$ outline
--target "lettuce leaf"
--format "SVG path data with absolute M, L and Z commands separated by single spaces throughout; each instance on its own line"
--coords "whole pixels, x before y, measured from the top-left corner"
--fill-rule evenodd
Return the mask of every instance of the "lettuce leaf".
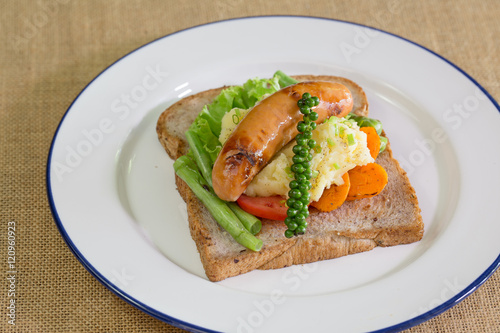
M 197 123 L 201 121 L 206 121 L 212 133 L 217 137 L 220 135 L 221 129 L 221 121 L 224 114 L 233 108 L 235 98 L 239 98 L 241 94 L 242 87 L 236 86 L 222 90 L 220 94 L 216 97 L 212 103 L 204 106 L 201 112 L 195 120 L 192 126 L 197 126 Z
M 275 71 L 274 77 L 277 77 L 280 87 L 283 88 L 293 84 L 298 83 L 298 81 L 285 74 L 285 73 L 279 70 L 276 73 Z
M 197 136 L 203 144 L 203 150 L 207 152 L 210 157 L 211 163 L 214 163 L 221 149 L 221 144 L 218 137 L 214 135 L 209 125 L 208 121 L 204 118 L 200 118 L 191 125 L 189 131 Z

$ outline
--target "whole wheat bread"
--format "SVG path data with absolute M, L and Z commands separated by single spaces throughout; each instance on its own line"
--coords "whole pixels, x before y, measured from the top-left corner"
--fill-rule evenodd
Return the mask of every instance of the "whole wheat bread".
M 264 242 L 260 252 L 254 252 L 245 248 L 233 240 L 229 234 L 222 229 L 185 183 L 176 175 L 177 189 L 187 205 L 189 224 L 191 235 L 196 245 L 207 276 L 211 281 L 218 281 L 257 269 L 273 269 L 330 259 L 370 250 L 377 246 L 391 246 L 419 241 L 423 235 L 423 224 L 416 194 L 405 172 L 393 157 L 389 142 L 386 150 L 378 156 L 376 162 L 383 166 L 387 172 L 389 181 L 383 191 L 375 197 L 346 202 L 340 208 L 327 213 L 312 209 L 308 221 L 307 231 L 304 235 L 288 239 L 283 235 L 286 228 L 283 222 L 277 221 L 263 220 L 262 229 L 257 236 Z M 210 103 L 224 87 L 201 92 L 178 101 L 162 113 L 157 122 L 157 133 L 160 142 L 170 157 L 175 159 L 187 152 L 188 148 L 184 133 L 205 105 Z M 368 116 L 368 104 L 365 93 L 356 83 L 342 77 L 301 75 L 295 77 L 298 81 L 315 80 L 330 81 L 342 83 L 351 91 L 354 99 L 353 113 Z

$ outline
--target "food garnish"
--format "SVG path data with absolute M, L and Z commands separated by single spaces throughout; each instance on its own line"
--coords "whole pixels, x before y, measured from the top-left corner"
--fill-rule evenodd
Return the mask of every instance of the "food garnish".
M 287 213 L 288 217 L 284 221 L 288 228 L 285 232 L 285 236 L 288 238 L 305 233 L 307 226 L 306 218 L 310 215 L 308 209 L 310 198 L 309 190 L 312 188 L 310 180 L 313 174 L 311 167 L 312 154 L 311 149 L 316 146 L 316 142 L 312 137 L 312 131 L 317 127 L 315 122 L 318 118 L 318 114 L 311 109 L 319 104 L 319 98 L 306 92 L 297 103 L 300 111 L 303 115 L 303 120 L 297 124 L 297 129 L 300 133 L 295 137 L 296 144 L 293 148 L 294 155 L 291 170 L 294 174 L 294 180 L 290 182 L 289 198 L 287 201 L 288 208 Z

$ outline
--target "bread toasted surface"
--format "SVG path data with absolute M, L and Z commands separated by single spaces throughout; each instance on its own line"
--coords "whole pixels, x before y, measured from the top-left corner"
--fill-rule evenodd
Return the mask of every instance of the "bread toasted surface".
M 312 209 L 308 221 L 308 228 L 306 234 L 288 239 L 284 236 L 285 224 L 279 221 L 263 220 L 262 229 L 257 235 L 263 242 L 263 248 L 257 253 L 245 248 L 239 244 L 224 230 L 218 224 L 185 183 L 176 175 L 176 182 L 179 193 L 186 202 L 191 236 L 196 244 L 207 277 L 212 281 L 218 281 L 257 269 L 273 269 L 329 259 L 370 250 L 377 246 L 390 246 L 410 243 L 420 240 L 423 235 L 423 224 L 416 194 L 405 172 L 394 158 L 389 143 L 386 150 L 378 156 L 376 162 L 383 166 L 387 173 L 389 180 L 384 190 L 375 197 L 346 202 L 340 208 L 327 213 Z M 187 152 L 188 148 L 184 133 L 205 105 L 210 103 L 224 87 L 201 92 L 185 98 L 174 104 L 162 113 L 157 122 L 157 132 L 159 140 L 171 158 L 175 159 Z M 301 75 L 294 77 L 300 81 L 314 80 L 340 82 L 351 91 L 354 101 L 353 113 L 368 116 L 368 104 L 365 93 L 356 83 L 342 77 Z

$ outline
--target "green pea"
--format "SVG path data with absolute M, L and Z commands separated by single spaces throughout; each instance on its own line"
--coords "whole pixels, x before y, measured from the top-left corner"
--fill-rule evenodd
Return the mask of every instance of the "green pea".
M 291 168 L 292 172 L 300 174 L 304 172 L 305 170 L 304 166 L 300 163 L 294 163 L 296 164 L 292 164 Z
M 302 133 L 303 132 L 307 131 L 309 127 L 308 124 L 303 121 L 299 121 L 299 123 L 297 125 L 297 130 Z
M 300 106 L 299 109 L 302 114 L 306 115 L 310 114 L 311 110 L 308 106 Z
M 308 169 L 306 170 L 301 174 L 304 174 L 306 178 L 307 180 L 308 178 L 308 180 L 312 178 L 313 174 L 312 170 Z
M 298 210 L 297 210 L 293 208 L 288 208 L 287 212 L 287 216 L 289 217 L 293 217 L 297 215 L 298 214 Z
M 292 149 L 293 153 L 295 154 L 299 154 L 299 153 L 303 148 L 302 146 L 297 144 L 298 145 L 294 145 Z
M 299 225 L 295 231 L 296 234 L 304 234 L 306 230 L 306 227 L 300 225 L 300 227 Z
M 309 215 L 309 213 L 308 206 L 305 206 L 302 211 L 301 213 L 307 218 Z
M 304 193 L 308 191 L 309 189 L 309 185 L 308 187 L 307 183 L 301 183 L 298 188 L 302 193 Z M 310 185 L 310 182 L 309 183 Z
M 306 157 L 305 157 L 298 155 L 294 155 L 292 158 L 293 163 L 301 163 L 305 161 Z
M 311 182 L 304 177 L 300 177 L 302 178 L 299 180 L 297 180 L 297 181 L 299 185 L 297 188 L 298 189 L 299 189 L 301 185 L 306 184 Z M 302 173 L 301 175 L 303 175 Z
M 299 210 L 299 212 L 295 215 L 294 220 L 294 221 L 300 225 L 304 222 L 306 218 L 304 214 Z
M 298 134 L 296 138 L 296 140 L 297 144 L 303 146 L 307 145 L 307 143 L 308 139 L 302 136 L 302 134 Z M 300 136 L 302 137 L 299 137 Z M 300 138 L 297 138 L 298 137 Z
M 307 181 L 307 179 L 304 174 L 297 174 L 299 175 L 295 175 L 297 176 L 295 177 L 298 182 Z
M 294 189 L 290 190 L 288 194 L 290 198 L 298 199 L 303 196 L 302 195 L 301 191 L 298 189 Z M 292 216 L 294 216 L 293 214 Z
M 298 210 L 302 210 L 304 205 L 300 200 L 299 201 L 295 201 L 293 206 L 292 207 Z
M 299 156 L 306 158 L 308 156 L 309 152 L 309 150 L 307 148 L 303 147 L 305 149 L 303 149 L 299 152 Z

